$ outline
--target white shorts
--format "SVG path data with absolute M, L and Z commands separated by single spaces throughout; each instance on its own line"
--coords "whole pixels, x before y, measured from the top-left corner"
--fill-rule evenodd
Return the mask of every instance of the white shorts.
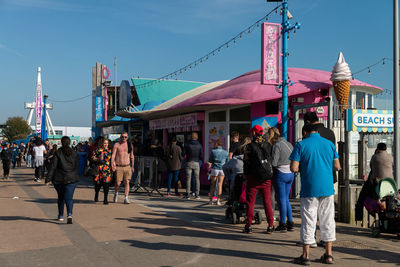
M 334 215 L 335 217 L 334 202 L 334 195 L 330 196 L 324 197 L 300 198 L 300 211 L 302 222 L 301 220 L 300 235 L 300 241 L 304 244 L 312 244 L 316 242 L 315 237 L 316 226 L 317 222 L 317 218 L 319 219 L 320 235 L 322 241 L 327 242 L 331 242 L 336 240 L 335 222 Z
M 224 176 L 224 174 L 223 170 L 213 169 L 211 169 L 211 174 L 209 175 L 214 176 Z

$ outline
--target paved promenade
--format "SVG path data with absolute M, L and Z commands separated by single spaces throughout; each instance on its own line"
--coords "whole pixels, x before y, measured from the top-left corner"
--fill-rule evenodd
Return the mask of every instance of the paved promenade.
M 198 200 L 185 200 L 174 197 L 150 197 L 144 194 L 131 194 L 132 203 L 128 205 L 122 204 L 122 196 L 119 203 L 111 203 L 107 206 L 93 202 L 94 191 L 89 182 L 84 180 L 75 192 L 74 224 L 70 225 L 55 220 L 57 214 L 56 193 L 53 187 L 33 182 L 33 169 L 19 168 L 11 170 L 11 180 L 0 180 L 0 267 L 7 266 L 267 266 L 297 266 L 292 263 L 293 259 L 301 254 L 302 248 L 295 245 L 299 235 L 298 207 L 294 205 L 296 217 L 296 232 L 265 234 L 266 224 L 256 225 L 252 236 L 241 233 L 243 225 L 229 225 L 224 220 L 224 207 L 208 206 L 205 198 Z M 369 229 L 356 228 L 343 224 L 337 224 L 337 240 L 334 244 L 335 266 L 400 266 L 400 241 L 396 236 L 384 235 L 380 239 L 372 238 Z M 311 252 L 312 266 L 323 266 L 318 260 L 323 253 L 323 248 L 313 248 Z

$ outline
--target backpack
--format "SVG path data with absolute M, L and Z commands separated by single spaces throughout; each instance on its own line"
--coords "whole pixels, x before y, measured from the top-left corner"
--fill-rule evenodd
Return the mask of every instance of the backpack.
M 256 178 L 262 181 L 270 180 L 273 175 L 273 168 L 271 162 L 271 158 L 264 144 L 258 144 L 253 142 L 248 144 L 247 148 L 248 158 L 247 167 L 245 171 L 256 176 Z

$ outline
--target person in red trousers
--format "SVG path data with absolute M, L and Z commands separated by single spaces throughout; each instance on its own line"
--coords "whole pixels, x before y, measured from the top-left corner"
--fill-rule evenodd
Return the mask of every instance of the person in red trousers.
M 263 128 L 256 124 L 252 129 L 252 142 L 246 146 L 244 154 L 244 174 L 247 180 L 246 191 L 247 204 L 248 206 L 246 224 L 243 233 L 252 233 L 252 222 L 254 218 L 254 209 L 257 193 L 260 190 L 262 194 L 264 208 L 268 223 L 267 234 L 271 234 L 274 230 L 273 221 L 274 223 L 271 201 L 271 180 L 273 173 L 271 162 L 270 147 L 269 149 L 270 144 L 263 139 Z

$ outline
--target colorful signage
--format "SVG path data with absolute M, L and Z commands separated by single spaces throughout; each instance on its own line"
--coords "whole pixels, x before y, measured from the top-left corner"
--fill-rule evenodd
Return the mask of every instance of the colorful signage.
M 261 57 L 262 55 L 261 78 L 261 84 L 280 84 L 280 41 L 281 25 L 273 23 L 262 23 L 262 50 Z
M 391 133 L 393 130 L 393 111 L 389 110 L 368 110 L 355 109 L 351 110 L 346 111 L 347 120 L 346 131 L 365 132 L 382 132 L 386 133 L 387 132 Z
M 35 124 L 36 133 L 40 133 L 41 131 L 42 113 L 42 93 L 41 74 L 41 69 L 42 68 L 38 67 L 38 73 L 36 91 L 36 126 Z
M 96 122 L 103 121 L 103 97 L 101 96 L 96 96 L 95 99 L 95 120 Z
M 166 129 L 179 128 L 184 128 L 189 129 L 189 127 L 192 127 L 197 126 L 197 113 L 191 113 L 193 114 L 189 114 L 171 117 L 164 119 L 150 120 L 149 123 L 149 129 L 152 130 Z

